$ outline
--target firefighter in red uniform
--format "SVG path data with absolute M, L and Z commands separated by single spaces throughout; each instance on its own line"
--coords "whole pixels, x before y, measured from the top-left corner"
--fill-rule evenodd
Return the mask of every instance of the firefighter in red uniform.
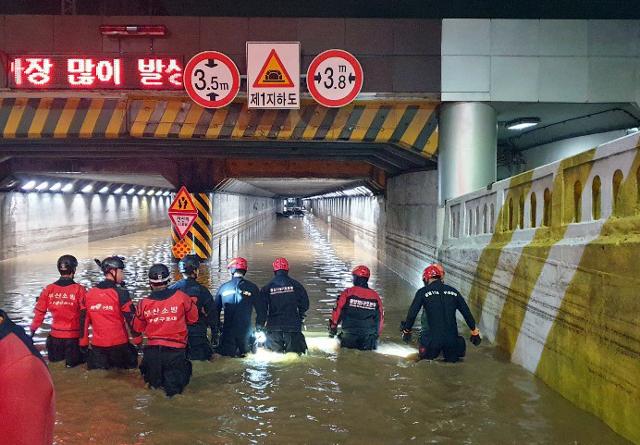
M 20 326 L 13 323 L 4 312 L 0 309 L 0 443 L 9 445 L 52 445 L 55 419 L 55 395 L 52 381 L 45 363 L 31 340 Z
M 127 328 L 131 328 L 131 324 L 135 315 L 135 308 L 127 290 L 123 288 L 124 270 L 125 266 L 122 257 L 112 256 L 98 262 L 106 278 L 86 294 L 86 305 L 87 313 L 83 338 L 81 340 L 81 346 L 87 346 L 89 342 L 88 336 L 90 325 L 92 329 L 91 347 L 87 359 L 88 369 L 107 369 L 114 368 L 131 369 L 138 366 L 137 349 L 129 341 L 129 336 Z M 140 344 L 142 338 L 133 334 L 133 344 Z
M 187 360 L 186 350 L 188 342 L 188 330 L 187 325 L 197 323 L 199 319 L 198 307 L 195 301 L 185 293 L 177 289 L 168 289 L 170 278 L 170 271 L 164 264 L 153 264 L 149 270 L 149 281 L 152 292 L 148 297 L 143 298 L 138 307 L 132 328 L 137 332 L 144 333 L 147 338 L 140 370 L 146 383 L 153 388 L 163 388 L 168 397 L 181 393 L 190 380 L 192 369 L 191 361 Z
M 354 286 L 343 291 L 338 298 L 329 323 L 329 336 L 334 337 L 338 332 L 338 325 L 342 323 L 342 332 L 338 335 L 342 347 L 364 350 L 371 350 L 376 349 L 378 339 L 382 331 L 384 323 L 384 313 L 381 299 L 377 292 L 367 286 L 371 271 L 364 265 L 359 265 L 353 269 L 352 273 Z
M 85 288 L 73 280 L 78 263 L 77 259 L 70 255 L 62 255 L 57 262 L 57 268 L 61 277 L 55 282 L 45 287 L 37 300 L 34 312 L 34 318 L 30 327 L 32 338 L 41 325 L 47 312 L 51 312 L 53 320 L 50 333 L 46 341 L 49 362 L 55 362 L 66 360 L 66 367 L 73 367 L 85 361 L 84 356 L 80 349 L 79 340 L 82 335 L 82 330 L 86 313 L 85 306 Z

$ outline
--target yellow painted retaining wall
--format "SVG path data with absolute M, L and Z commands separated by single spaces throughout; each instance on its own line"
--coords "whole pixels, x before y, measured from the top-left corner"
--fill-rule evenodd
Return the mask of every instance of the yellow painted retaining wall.
M 448 201 L 445 211 L 445 238 L 438 254 L 448 269 L 448 280 L 466 294 L 484 333 L 511 357 L 571 401 L 601 418 L 620 434 L 636 443 L 640 443 L 640 265 L 640 136 L 636 134 L 603 145 L 581 154 L 494 184 L 491 188 Z

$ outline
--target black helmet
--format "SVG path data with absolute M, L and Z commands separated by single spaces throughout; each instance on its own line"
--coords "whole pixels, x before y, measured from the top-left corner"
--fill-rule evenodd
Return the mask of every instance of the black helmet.
M 150 283 L 158 285 L 166 284 L 170 279 L 170 272 L 167 266 L 163 264 L 157 263 L 150 267 L 148 275 Z
M 198 255 L 191 254 L 185 256 L 179 263 L 179 268 L 181 273 L 189 275 L 198 270 L 201 263 L 200 259 Z
M 125 267 L 124 261 L 124 257 L 113 255 L 115 256 L 108 257 L 101 261 L 99 265 L 105 275 L 112 270 L 117 269 L 124 269 Z M 95 262 L 98 263 L 98 261 Z
M 75 272 L 77 268 L 78 264 L 77 260 L 74 256 L 70 255 L 62 255 L 57 261 L 57 269 L 61 275 L 68 275 Z

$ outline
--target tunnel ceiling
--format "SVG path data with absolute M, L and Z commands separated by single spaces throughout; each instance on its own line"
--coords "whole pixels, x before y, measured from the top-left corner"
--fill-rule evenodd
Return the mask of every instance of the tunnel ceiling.
M 494 102 L 490 104 L 497 110 L 499 124 L 498 139 L 499 147 L 520 151 L 541 145 L 564 139 L 591 134 L 636 127 L 640 125 L 640 109 L 635 105 L 627 103 L 595 103 L 589 104 L 567 103 L 532 103 Z M 536 117 L 540 119 L 540 124 L 533 128 L 521 131 L 508 130 L 504 124 L 524 117 Z
M 265 190 L 271 193 L 275 196 L 290 197 L 304 197 L 317 195 L 340 189 L 359 185 L 361 182 L 345 179 L 317 178 L 241 178 L 241 181 L 260 189 Z
M 120 183 L 144 186 L 146 187 L 173 188 L 173 186 L 167 179 L 160 175 L 146 174 L 128 174 L 124 173 L 120 174 L 100 174 L 92 173 L 89 175 L 85 173 L 50 173 L 46 176 L 71 179 L 88 178 L 97 181 L 112 183 Z

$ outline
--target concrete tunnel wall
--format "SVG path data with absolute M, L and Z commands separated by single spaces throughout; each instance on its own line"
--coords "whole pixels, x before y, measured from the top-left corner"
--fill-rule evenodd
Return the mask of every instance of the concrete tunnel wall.
M 420 276 L 425 264 L 434 261 L 437 252 L 438 238 L 438 175 L 436 171 L 424 171 L 405 174 L 390 178 L 387 183 L 386 197 L 378 196 L 344 197 L 307 201 L 314 214 L 352 238 L 358 247 L 375 252 L 380 260 L 403 277 L 416 285 L 420 283 Z
M 578 406 L 600 417 L 617 432 L 636 443 L 640 443 L 640 424 L 636 421 L 640 406 L 640 332 L 638 318 L 640 314 L 640 135 L 635 134 L 599 146 L 585 152 L 493 184 L 489 190 L 482 190 L 448 201 L 444 209 L 435 208 L 437 192 L 434 172 L 414 173 L 393 178 L 389 184 L 386 198 L 346 198 L 319 200 L 311 203 L 315 214 L 351 236 L 359 243 L 377 251 L 380 259 L 413 283 L 420 284 L 418 272 L 436 256 L 446 267 L 446 282 L 456 287 L 465 295 L 485 337 L 493 342 L 515 362 L 524 367 Z M 398 239 L 413 247 L 399 247 Z
M 0 260 L 50 249 L 57 249 L 73 244 L 79 245 L 154 228 L 167 227 L 167 238 L 170 238 L 170 223 L 167 213 L 171 201 L 171 197 L 159 197 L 119 195 L 43 193 L 12 193 L 0 193 Z M 275 203 L 274 199 L 222 193 L 216 193 L 212 195 L 213 239 L 214 247 L 223 237 L 236 236 L 259 221 L 275 214 Z

